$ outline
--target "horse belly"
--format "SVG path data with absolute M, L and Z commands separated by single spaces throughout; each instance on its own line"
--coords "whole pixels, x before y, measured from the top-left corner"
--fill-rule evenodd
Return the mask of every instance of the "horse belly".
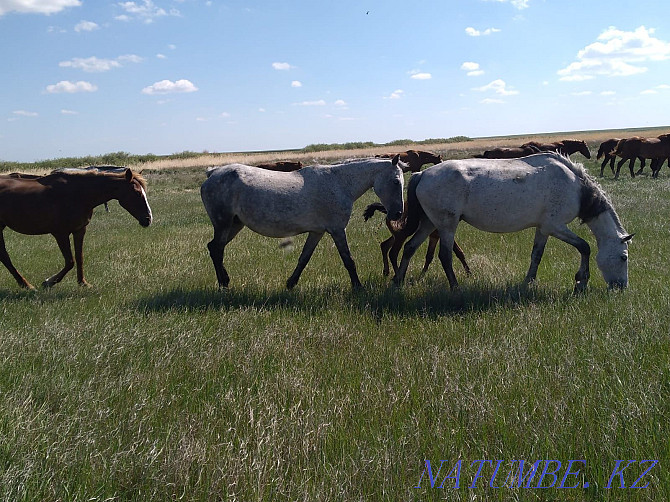
M 305 232 L 322 230 L 321 226 L 316 224 L 316 213 L 296 197 L 288 196 L 276 197 L 265 197 L 263 204 L 259 204 L 252 200 L 244 199 L 239 201 L 235 213 L 242 223 L 255 232 L 265 236 L 278 238 L 294 236 Z

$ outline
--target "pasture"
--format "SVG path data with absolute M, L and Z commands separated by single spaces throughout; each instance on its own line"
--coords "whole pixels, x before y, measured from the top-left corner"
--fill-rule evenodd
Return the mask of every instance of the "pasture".
M 365 290 L 354 292 L 331 237 L 325 236 L 294 290 L 284 289 L 306 236 L 298 236 L 288 247 L 244 229 L 225 251 L 231 289 L 220 292 L 206 246 L 213 229 L 199 198 L 204 167 L 144 166 L 155 223 L 144 229 L 114 201 L 108 214 L 99 206 L 88 228 L 85 253 L 88 288 L 79 287 L 72 273 L 51 290 L 22 291 L 4 268 L 0 274 L 0 500 L 241 500 L 377 501 L 416 500 L 670 500 L 670 271 L 670 174 L 665 166 L 655 181 L 648 176 L 597 179 L 611 198 L 627 231 L 637 233 L 630 246 L 629 290 L 608 292 L 594 261 L 596 242 L 586 226 L 575 221 L 570 228 L 592 245 L 590 289 L 582 295 L 571 294 L 580 256 L 573 247 L 550 238 L 535 285 L 521 287 L 530 259 L 534 230 L 502 235 L 483 233 L 462 223 L 456 236 L 474 273 L 468 279 L 457 262 L 454 267 L 462 288 L 452 293 L 437 259 L 423 279 L 417 280 L 426 244 L 415 254 L 404 288 L 395 290 L 383 276 L 379 243 L 389 235 L 380 215 L 364 224 L 362 210 L 377 199 L 371 191 L 358 200 L 346 235 Z M 29 282 L 38 283 L 62 267 L 60 252 L 50 236 L 27 236 L 5 231 L 8 253 Z M 504 461 L 494 485 L 501 486 L 514 460 L 554 460 L 563 462 L 554 488 L 529 488 L 519 488 L 511 476 L 504 488 L 489 488 L 496 460 Z M 659 459 L 637 488 L 629 488 L 643 471 L 638 462 Z M 619 460 L 638 460 L 607 486 Z M 572 155 L 596 177 L 601 164 Z M 558 489 L 572 459 L 581 459 L 563 485 L 579 488 Z M 479 460 L 490 460 L 471 489 Z M 431 460 L 434 487 L 425 473 L 426 459 Z M 457 461 L 461 466 L 459 489 L 454 489 Z M 464 152 L 439 152 L 447 159 Z M 549 473 L 542 486 L 553 484 Z

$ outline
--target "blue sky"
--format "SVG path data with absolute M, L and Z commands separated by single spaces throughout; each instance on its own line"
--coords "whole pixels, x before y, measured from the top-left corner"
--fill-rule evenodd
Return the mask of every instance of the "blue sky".
M 298 148 L 314 143 L 439 138 L 459 135 L 482 136 L 669 125 L 670 101 L 670 24 L 663 1 L 485 0 L 398 1 L 364 0 L 315 1 L 293 0 L 256 1 L 146 0 L 109 2 L 86 0 L 0 0 L 0 62 L 3 77 L 0 98 L 0 160 L 29 161 L 66 156 L 96 155 L 114 151 L 166 154 L 188 150 L 217 152 Z

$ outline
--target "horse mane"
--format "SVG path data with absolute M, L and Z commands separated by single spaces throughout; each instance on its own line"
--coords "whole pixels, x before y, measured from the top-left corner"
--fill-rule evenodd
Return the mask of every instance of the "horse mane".
M 578 215 L 582 223 L 587 223 L 605 212 L 609 212 L 614 220 L 616 226 L 620 231 L 625 232 L 622 224 L 610 200 L 599 184 L 586 170 L 582 164 L 572 162 L 568 156 L 560 155 L 563 160 L 565 165 L 577 176 L 580 181 L 581 186 L 580 197 L 580 207 Z
M 64 168 L 51 171 L 50 175 L 64 175 L 68 177 L 101 177 L 120 178 L 125 177 L 125 170 L 122 172 L 104 169 L 100 170 L 81 168 Z M 132 178 L 138 181 L 143 189 L 147 190 L 147 183 L 145 178 L 141 174 L 131 170 Z M 108 169 L 111 166 L 102 166 Z

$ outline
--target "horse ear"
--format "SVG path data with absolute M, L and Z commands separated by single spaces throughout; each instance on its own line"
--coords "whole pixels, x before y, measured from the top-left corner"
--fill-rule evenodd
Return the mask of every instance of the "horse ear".
M 131 169 L 130 168 L 126 168 L 125 173 L 124 172 L 126 181 L 130 182 L 132 180 L 133 174 Z
M 635 234 L 635 233 L 624 236 L 621 240 L 621 243 L 627 242 L 631 240 Z
M 400 158 L 400 154 L 396 154 L 393 158 L 392 160 L 392 164 L 395 168 L 396 167 L 398 163 Z

